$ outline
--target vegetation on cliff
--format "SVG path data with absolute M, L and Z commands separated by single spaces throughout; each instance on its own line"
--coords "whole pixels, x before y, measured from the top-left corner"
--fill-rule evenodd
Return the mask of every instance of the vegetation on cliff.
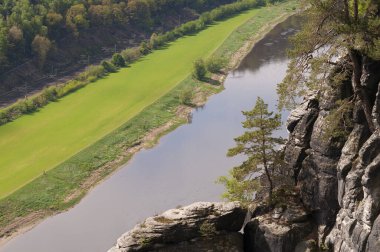
M 294 106 L 295 97 L 304 94 L 306 89 L 319 91 L 323 91 L 323 83 L 334 81 L 336 90 L 341 88 L 344 80 L 351 75 L 351 88 L 354 94 L 349 97 L 342 97 L 339 107 L 335 114 L 334 118 L 344 118 L 347 110 L 342 108 L 352 107 L 356 104 L 363 108 L 366 120 L 372 132 L 380 128 L 379 111 L 372 111 L 377 90 L 372 90 L 367 81 L 368 74 L 364 66 L 372 60 L 380 60 L 380 6 L 378 1 L 356 0 L 352 1 L 344 0 L 330 0 L 326 1 L 312 0 L 305 0 L 304 3 L 309 7 L 306 11 L 307 20 L 302 30 L 294 39 L 294 48 L 290 54 L 293 59 L 289 67 L 288 74 L 283 83 L 279 85 L 278 91 L 280 95 L 280 107 L 290 107 Z M 342 58 L 346 58 L 348 64 L 339 65 Z M 339 120 L 342 124 L 334 124 L 344 127 L 344 120 Z M 336 71 L 331 79 L 331 71 Z
M 273 137 L 274 132 L 280 128 L 281 124 L 281 115 L 268 111 L 268 105 L 258 96 L 255 107 L 252 110 L 243 112 L 247 120 L 243 123 L 243 127 L 248 130 L 242 135 L 235 138 L 236 146 L 228 151 L 228 156 L 246 155 L 247 159 L 242 164 L 232 169 L 229 177 L 222 177 L 218 180 L 225 185 L 227 190 L 223 197 L 233 201 L 238 200 L 245 203 L 252 202 L 260 191 L 265 191 L 268 195 L 269 202 L 271 201 L 275 184 L 274 180 L 281 173 L 282 157 L 283 151 L 278 147 L 285 142 L 281 137 Z

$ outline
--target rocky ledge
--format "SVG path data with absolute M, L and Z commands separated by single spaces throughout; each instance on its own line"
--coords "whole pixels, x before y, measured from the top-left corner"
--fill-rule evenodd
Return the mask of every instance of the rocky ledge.
M 283 202 L 277 203 L 275 209 L 267 209 L 264 204 L 258 205 L 251 207 L 252 218 L 244 227 L 244 235 L 245 251 L 254 252 L 263 252 L 267 251 L 280 252 L 293 252 L 313 231 L 313 225 L 310 213 L 303 206 L 299 199 L 299 195 L 291 191 L 284 191 L 280 189 L 275 192 L 276 196 L 287 202 Z
M 237 202 L 223 203 L 200 202 L 181 208 L 168 210 L 160 215 L 148 218 L 118 239 L 116 246 L 112 248 L 107 252 L 147 251 L 170 252 L 180 251 L 201 252 L 211 251 L 224 252 L 265 251 L 278 251 L 291 252 L 312 230 L 309 214 L 298 201 L 291 200 L 286 208 L 267 209 L 264 205 L 257 205 L 248 212 Z M 244 236 L 240 231 L 245 223 Z M 296 199 L 294 195 L 288 197 Z
M 238 252 L 243 251 L 243 235 L 238 231 L 242 228 L 246 215 L 247 211 L 242 208 L 238 202 L 222 203 L 200 202 L 181 208 L 168 210 L 160 215 L 148 218 L 142 223 L 138 225 L 118 239 L 116 246 L 109 250 L 109 252 L 144 251 L 201 251 L 215 251 Z

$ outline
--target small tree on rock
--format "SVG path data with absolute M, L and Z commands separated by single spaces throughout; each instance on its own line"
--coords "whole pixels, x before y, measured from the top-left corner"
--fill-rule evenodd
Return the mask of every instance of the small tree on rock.
M 236 147 L 230 149 L 227 155 L 231 157 L 243 154 L 248 158 L 240 165 L 233 168 L 230 172 L 230 176 L 226 177 L 220 177 L 218 181 L 226 186 L 227 192 L 222 196 L 230 200 L 238 200 L 244 202 L 253 200 L 254 194 L 264 188 L 261 182 L 266 180 L 269 197 L 269 202 L 271 201 L 274 184 L 274 171 L 279 169 L 280 163 L 278 158 L 280 150 L 278 150 L 279 145 L 284 142 L 282 138 L 273 136 L 273 132 L 281 127 L 281 118 L 280 114 L 274 114 L 268 111 L 268 105 L 264 103 L 263 99 L 258 97 L 255 107 L 250 111 L 243 112 L 246 118 L 246 122 L 243 122 L 243 127 L 248 130 L 242 135 L 235 139 Z

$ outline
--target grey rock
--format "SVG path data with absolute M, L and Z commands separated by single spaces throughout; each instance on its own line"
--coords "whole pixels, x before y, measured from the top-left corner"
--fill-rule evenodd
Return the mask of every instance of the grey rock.
M 377 92 L 376 97 L 372 111 L 372 115 L 374 126 L 380 128 L 380 85 L 378 85 L 378 89 Z
M 311 134 L 310 146 L 314 151 L 326 156 L 333 158 L 339 159 L 342 149 L 344 145 L 344 141 L 341 139 L 335 139 L 327 135 L 327 131 L 329 127 L 329 122 L 327 117 L 329 114 L 329 112 L 323 110 L 319 112 L 319 115 L 314 125 L 312 135 Z
M 309 210 L 314 213 L 316 220 L 319 225 L 332 225 L 335 221 L 335 216 L 339 208 L 339 205 L 337 200 L 338 190 L 336 170 L 336 166 L 337 160 L 324 156 L 316 152 L 312 152 L 303 162 L 301 171 L 298 177 L 298 185 L 300 188 L 300 192 L 302 201 Z
M 291 169 L 295 169 L 299 167 L 305 155 L 305 150 L 309 148 L 309 146 L 311 135 L 311 130 L 314 124 L 314 123 L 318 116 L 318 112 L 315 108 L 306 113 L 302 119 L 298 123 L 290 137 L 289 141 L 287 143 L 285 151 L 285 161 Z
M 370 252 L 373 251 L 380 251 L 380 215 L 379 215 L 374 222 L 371 232 L 368 238 L 366 249 L 366 251 Z
M 264 251 L 273 252 L 293 252 L 298 243 L 312 231 L 312 224 L 308 222 L 292 223 L 286 223 L 273 220 L 269 215 L 263 215 L 255 218 L 246 225 L 244 232 L 245 252 L 260 252 Z
M 185 252 L 244 252 L 243 234 L 235 232 L 237 233 L 229 233 L 215 236 L 211 237 L 201 237 L 195 238 L 189 241 L 182 242 L 177 244 L 165 246 L 154 251 L 161 252 L 176 252 L 180 251 Z
M 346 178 L 349 172 L 352 168 L 352 165 L 358 156 L 359 151 L 364 143 L 368 138 L 369 134 L 368 129 L 364 125 L 356 124 L 353 130 L 350 134 L 342 150 L 342 154 L 337 165 L 338 185 L 338 200 L 341 207 L 343 206 L 343 196 L 345 193 Z M 354 182 L 355 186 L 350 188 L 357 188 L 359 181 L 357 180 L 352 180 L 347 183 Z
M 255 217 L 250 221 L 247 224 L 244 229 L 244 233 L 245 251 L 254 252 L 269 251 L 280 252 L 294 251 L 295 247 L 299 243 L 311 232 L 313 225 L 310 221 L 310 215 L 299 200 L 298 195 L 285 194 L 281 196 L 287 199 L 286 207 L 278 207 L 264 214 Z
M 241 229 L 247 212 L 237 202 L 223 203 L 199 202 L 182 208 L 169 210 L 158 216 L 148 218 L 142 223 L 138 225 L 118 239 L 116 246 L 109 251 L 115 252 L 138 251 L 166 251 L 162 249 L 174 248 L 176 246 L 186 246 L 183 244 L 193 244 L 192 240 L 196 238 L 204 244 L 213 244 L 212 240 L 216 237 L 214 243 L 221 242 L 221 235 L 231 238 L 231 247 L 237 248 L 236 239 L 232 239 L 230 233 L 236 233 Z M 209 251 L 206 249 L 213 249 L 213 246 L 206 248 L 205 246 L 204 251 Z M 201 239 L 206 236 L 209 239 Z
M 311 109 L 317 109 L 318 107 L 317 93 L 311 93 L 305 97 L 304 96 L 304 100 L 296 109 L 292 110 L 287 120 L 287 127 L 288 131 L 292 133 L 294 130 L 296 126 L 302 118 L 304 118 L 306 114 L 308 114 Z
M 349 143 L 351 151 L 342 151 L 347 154 L 352 151 L 351 155 L 346 155 L 346 158 L 353 159 L 346 177 L 338 178 L 345 181 L 344 186 L 343 196 L 341 200 L 341 208 L 336 218 L 336 222 L 325 242 L 336 251 L 346 252 L 351 251 L 378 251 L 378 245 L 376 241 L 378 234 L 378 218 L 380 211 L 380 141 L 380 136 L 378 132 L 374 132 L 360 148 L 359 134 L 355 137 L 356 141 L 347 142 L 346 147 Z M 357 153 L 356 158 L 352 156 L 355 152 Z M 350 163 L 347 159 L 344 163 Z M 359 146 L 360 150 L 357 150 Z

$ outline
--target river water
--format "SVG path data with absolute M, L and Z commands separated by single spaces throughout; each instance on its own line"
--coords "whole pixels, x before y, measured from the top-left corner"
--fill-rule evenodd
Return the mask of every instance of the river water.
M 252 109 L 258 96 L 262 97 L 269 105 L 270 109 L 275 110 L 276 100 L 276 84 L 280 82 L 285 74 L 288 62 L 285 51 L 289 46 L 287 38 L 299 27 L 299 18 L 292 17 L 283 23 L 277 26 L 261 41 L 256 45 L 243 61 L 238 69 L 230 73 L 225 82 L 225 91 L 210 98 L 206 105 L 193 113 L 192 123 L 183 126 L 162 138 L 155 148 L 138 152 L 132 160 L 95 188 L 74 208 L 66 212 L 47 219 L 31 230 L 13 239 L 0 249 L 1 252 L 19 252 L 23 251 L 40 252 L 103 252 L 112 247 L 120 235 L 147 217 L 168 209 L 198 201 L 221 201 L 220 196 L 224 189 L 221 185 L 215 184 L 215 180 L 222 175 L 226 175 L 229 169 L 241 162 L 242 158 L 226 158 L 226 151 L 234 145 L 233 138 L 243 133 L 241 123 L 244 119 L 240 111 Z M 283 129 L 277 133 L 285 137 L 288 133 Z M 283 112 L 283 120 L 287 118 L 287 112 Z

